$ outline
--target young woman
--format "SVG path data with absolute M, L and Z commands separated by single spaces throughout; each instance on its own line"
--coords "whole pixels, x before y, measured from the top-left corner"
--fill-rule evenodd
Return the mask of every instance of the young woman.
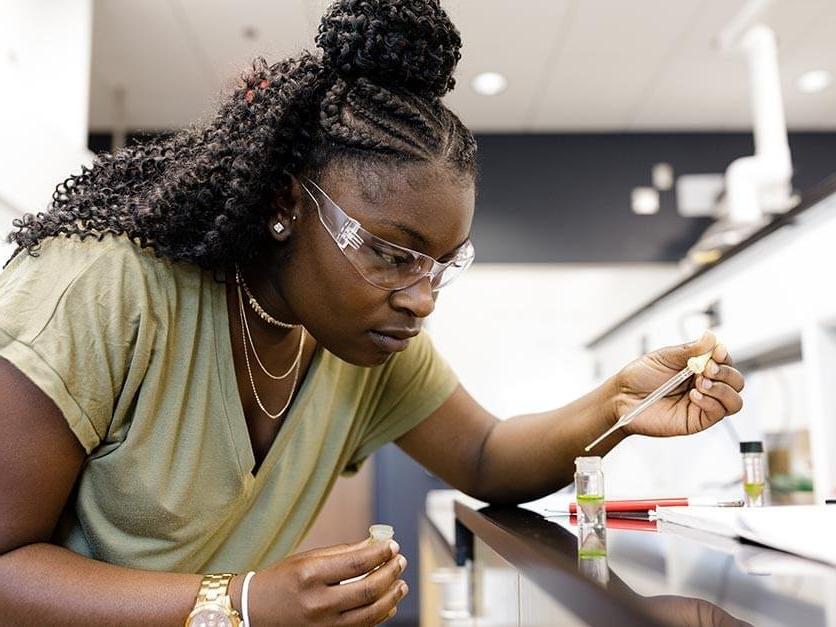
M 704 378 L 668 397 L 600 447 L 601 455 L 630 433 L 667 437 L 700 431 L 741 408 L 742 377 L 710 334 L 693 344 L 659 350 L 631 363 L 600 387 L 565 408 L 500 422 L 465 392 L 420 328 L 440 292 L 474 259 L 469 236 L 474 211 L 475 143 L 472 135 L 442 103 L 459 57 L 460 36 L 436 0 L 338 0 L 323 18 L 316 41 L 321 55 L 306 54 L 274 65 L 258 62 L 208 125 L 97 159 L 92 167 L 58 185 L 49 211 L 16 222 L 17 252 L 0 276 L 0 618 L 13 624 L 180 625 L 195 607 L 194 625 L 214 611 L 219 624 L 235 624 L 245 588 L 252 625 L 375 624 L 391 616 L 407 589 L 399 577 L 406 564 L 395 543 L 343 545 L 287 557 L 306 532 L 339 473 L 356 467 L 377 447 L 392 440 L 447 483 L 488 502 L 515 503 L 544 495 L 571 481 L 573 460 L 588 442 L 695 355 L 714 350 Z M 477 349 L 501 363 L 488 338 Z M 360 581 L 338 583 L 378 568 Z

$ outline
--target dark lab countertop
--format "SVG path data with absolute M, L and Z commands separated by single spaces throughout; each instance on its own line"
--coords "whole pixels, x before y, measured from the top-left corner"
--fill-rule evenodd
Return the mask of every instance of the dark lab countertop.
M 592 625 L 607 625 L 616 620 L 618 625 L 834 625 L 836 615 L 836 568 L 783 553 L 681 528 L 658 530 L 655 522 L 610 518 L 604 537 L 605 554 L 590 571 L 591 562 L 579 559 L 577 530 L 567 517 L 547 519 L 527 509 L 486 507 L 477 509 L 456 501 L 456 543 L 451 549 L 460 565 L 473 558 L 473 538 L 479 538 L 530 581 L 575 615 Z

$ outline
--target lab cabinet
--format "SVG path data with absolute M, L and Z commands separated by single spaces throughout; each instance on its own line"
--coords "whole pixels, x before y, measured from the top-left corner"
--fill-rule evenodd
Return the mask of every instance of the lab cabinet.
M 520 625 L 532 626 L 561 625 L 567 627 L 587 625 L 564 608 L 480 538 L 473 539 L 473 560 L 466 565 L 456 566 L 449 547 L 426 518 L 422 518 L 419 528 L 421 598 L 421 627 L 506 627 Z M 450 607 L 450 593 L 445 594 L 445 587 L 451 585 L 450 577 L 455 575 L 469 579 L 465 588 L 453 592 L 453 607 Z M 463 600 L 468 607 L 466 612 L 461 611 L 458 599 Z

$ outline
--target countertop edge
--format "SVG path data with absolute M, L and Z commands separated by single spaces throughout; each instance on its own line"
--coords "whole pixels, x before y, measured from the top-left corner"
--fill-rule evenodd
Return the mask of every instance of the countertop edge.
M 486 508 L 499 515 L 490 517 L 457 500 L 454 507 L 457 526 L 463 527 L 486 544 L 544 592 L 582 619 L 593 624 L 601 624 L 617 616 L 620 626 L 646 626 L 663 625 L 656 618 L 648 614 L 622 587 L 619 582 L 604 588 L 579 573 L 574 563 L 552 546 L 539 534 L 522 534 L 502 524 L 500 520 L 503 514 L 540 518 L 536 514 L 516 508 Z M 462 541 L 462 533 L 457 533 L 457 542 Z M 468 551 L 457 549 L 457 554 Z M 555 526 L 554 533 L 560 533 Z M 544 525 L 551 524 L 543 520 Z M 469 552 L 472 557 L 472 545 Z

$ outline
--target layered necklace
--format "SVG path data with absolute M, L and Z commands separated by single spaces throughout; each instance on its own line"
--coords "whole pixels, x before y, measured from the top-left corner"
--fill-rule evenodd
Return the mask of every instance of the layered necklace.
M 261 307 L 244 281 L 240 269 L 236 265 L 236 275 L 237 291 L 242 332 L 242 341 L 244 345 L 244 356 L 248 374 L 254 396 L 259 407 L 268 417 L 274 420 L 280 417 L 290 406 L 298 380 L 306 336 L 306 331 L 302 325 L 294 325 L 282 322 L 272 317 Z M 270 324 L 282 328 L 301 328 L 299 344 L 295 358 L 288 368 L 283 374 L 277 375 L 267 370 L 259 356 L 252 338 L 245 313 L 244 300 L 245 293 L 251 306 L 257 315 Z M 282 380 L 293 374 L 293 378 L 288 399 L 282 408 L 277 413 L 272 413 L 266 409 L 255 386 L 249 355 L 250 349 L 263 373 L 273 380 Z

